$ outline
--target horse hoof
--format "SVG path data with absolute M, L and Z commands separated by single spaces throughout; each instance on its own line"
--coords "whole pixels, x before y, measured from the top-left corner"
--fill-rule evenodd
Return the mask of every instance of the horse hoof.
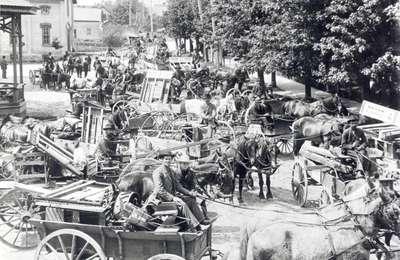
M 260 193 L 259 196 L 260 199 L 265 199 L 265 195 L 262 193 Z
M 238 199 L 239 204 L 245 203 L 243 202 L 245 201 L 241 198 Z
M 273 199 L 273 198 L 272 194 L 267 194 L 267 200 L 272 199 Z

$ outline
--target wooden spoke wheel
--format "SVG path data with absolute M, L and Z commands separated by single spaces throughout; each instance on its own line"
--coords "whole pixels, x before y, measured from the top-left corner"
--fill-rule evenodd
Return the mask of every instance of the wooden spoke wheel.
M 28 249 L 35 248 L 39 242 L 39 237 L 36 228 L 29 221 L 32 217 L 37 218 L 41 218 L 44 216 L 44 212 L 40 212 L 40 208 L 34 205 L 32 196 L 23 192 L 15 190 L 9 190 L 1 195 L 0 208 L 0 240 L 11 247 L 19 249 Z
M 78 230 L 72 229 L 63 229 L 52 232 L 48 235 L 41 241 L 36 250 L 34 260 L 51 260 L 55 259 L 62 260 L 60 259 L 71 260 L 85 259 L 90 260 L 105 260 L 107 259 L 103 250 L 99 244 L 90 236 Z
M 297 202 L 299 206 L 303 207 L 307 201 L 308 191 L 308 178 L 306 170 L 300 163 L 296 162 L 295 162 L 293 167 L 292 174 L 292 180 L 291 184 L 292 188 L 292 193 L 294 198 Z
M 185 260 L 185 259 L 179 256 L 171 254 L 160 254 L 156 255 L 147 259 L 148 260 Z
M 35 75 L 34 71 L 30 70 L 29 73 L 29 79 L 31 84 L 34 85 L 35 85 Z
M 287 137 L 283 137 L 279 139 L 276 144 L 279 153 L 280 153 L 284 155 L 288 155 L 292 154 L 293 150 L 293 141 L 291 138 Z
M 332 204 L 333 202 L 333 197 L 330 191 L 325 188 L 324 187 L 320 194 L 319 203 L 319 207 L 325 207 Z

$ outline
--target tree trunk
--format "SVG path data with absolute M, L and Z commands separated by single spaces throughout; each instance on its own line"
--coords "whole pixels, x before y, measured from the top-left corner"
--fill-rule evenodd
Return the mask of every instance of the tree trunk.
M 192 38 L 189 38 L 190 52 L 191 53 L 193 53 L 194 47 L 193 46 L 193 42 Z
M 179 47 L 178 40 L 179 39 L 175 38 L 175 41 L 177 53 L 178 57 L 180 54 Z
M 271 82 L 272 88 L 276 88 L 277 87 L 276 78 L 276 71 L 273 71 L 271 74 Z
M 261 66 L 263 67 L 259 67 L 257 68 L 257 72 L 260 88 L 262 88 L 262 93 L 266 93 L 266 87 L 264 75 L 265 70 L 265 66 Z

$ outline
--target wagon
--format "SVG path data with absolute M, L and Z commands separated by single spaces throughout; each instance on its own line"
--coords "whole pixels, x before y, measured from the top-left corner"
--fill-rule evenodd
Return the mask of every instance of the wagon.
M 334 152 L 323 148 L 312 146 L 310 142 L 306 141 L 303 145 L 300 151 L 300 155 L 296 158 L 292 170 L 292 177 L 291 184 L 293 197 L 297 201 L 298 205 L 303 206 L 307 203 L 309 188 L 311 186 L 321 186 L 322 188 L 318 202 L 320 207 L 331 204 L 336 200 L 344 196 L 347 185 L 358 178 L 365 177 L 361 174 L 358 174 L 357 171 L 362 169 L 357 169 L 357 160 L 360 160 L 347 155 L 342 154 L 339 147 L 334 148 Z M 374 158 L 371 153 L 368 157 Z
M 29 79 L 32 85 L 40 85 L 42 84 L 42 80 L 41 71 L 40 69 L 36 69 L 34 70 L 30 70 L 29 73 Z
M 211 239 L 212 231 L 211 225 L 204 230 L 195 233 L 187 232 L 182 232 L 160 233 L 143 231 L 131 232 L 126 231 L 107 226 L 90 225 L 73 223 L 47 221 L 32 219 L 30 222 L 38 228 L 42 240 L 38 246 L 34 258 L 35 260 L 44 259 L 78 259 L 82 257 L 86 259 L 97 259 L 104 260 L 110 258 L 128 260 L 146 260 L 158 254 L 168 254 L 177 255 L 187 260 L 200 260 L 206 253 L 210 253 L 210 259 L 212 259 Z M 165 259 L 174 259 L 172 258 L 162 258 Z
M 118 259 L 147 259 L 158 254 L 174 254 L 188 260 L 198 260 L 208 252 L 211 256 L 211 245 L 212 225 L 204 226 L 201 231 L 180 232 L 178 227 L 173 224 L 160 223 L 155 230 L 142 229 L 140 225 L 130 229 L 126 222 L 114 218 L 113 209 L 115 198 L 115 193 L 110 185 L 88 181 L 83 181 L 67 188 L 62 188 L 35 198 L 35 205 L 41 208 L 46 212 L 45 219 L 37 218 L 30 219 L 29 223 L 36 227 L 41 240 L 37 248 L 34 259 L 99 259 L 104 260 L 109 258 Z M 155 216 L 170 216 L 171 206 L 160 204 L 167 210 L 161 211 L 156 207 Z M 215 220 L 216 215 L 210 215 L 211 220 Z

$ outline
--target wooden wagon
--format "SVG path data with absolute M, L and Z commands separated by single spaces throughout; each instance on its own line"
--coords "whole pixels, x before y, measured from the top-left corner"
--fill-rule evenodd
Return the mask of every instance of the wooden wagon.
M 104 260 L 109 258 L 118 259 L 147 259 L 155 255 L 165 253 L 176 255 L 188 260 L 198 260 L 208 252 L 211 256 L 211 240 L 212 230 L 210 225 L 198 232 L 179 232 L 177 226 L 160 224 L 154 231 L 141 231 L 137 229 L 132 230 L 118 220 L 114 219 L 112 215 L 113 202 L 115 195 L 110 185 L 83 181 L 79 184 L 45 194 L 35 199 L 35 204 L 43 209 L 46 213 L 45 220 L 39 218 L 31 219 L 29 222 L 36 227 L 41 239 L 36 251 L 34 259 L 99 259 Z M 156 208 L 156 213 L 168 215 L 173 213 L 168 211 L 159 212 Z M 215 220 L 215 214 L 210 218 Z
M 400 175 L 400 167 L 399 163 L 400 157 L 400 122 L 398 121 L 399 115 L 399 111 L 366 101 L 363 101 L 360 112 L 361 115 L 378 120 L 379 120 L 379 123 L 367 124 L 358 126 L 365 134 L 368 140 L 368 146 L 374 148 L 382 153 L 382 158 L 378 159 L 377 163 L 379 166 L 377 170 L 380 174 L 389 178 L 394 178 L 398 179 Z
M 294 198 L 300 206 L 304 206 L 307 202 L 309 186 L 321 186 L 322 190 L 320 194 L 319 203 L 320 206 L 324 206 L 333 203 L 335 199 L 343 197 L 345 190 L 347 184 L 357 178 L 356 171 L 357 161 L 356 163 L 352 157 L 346 155 L 342 155 L 340 151 L 334 153 L 326 149 L 318 147 L 312 146 L 310 142 L 306 141 L 301 148 L 299 157 L 295 159 L 292 171 L 292 178 L 291 183 L 293 196 Z

